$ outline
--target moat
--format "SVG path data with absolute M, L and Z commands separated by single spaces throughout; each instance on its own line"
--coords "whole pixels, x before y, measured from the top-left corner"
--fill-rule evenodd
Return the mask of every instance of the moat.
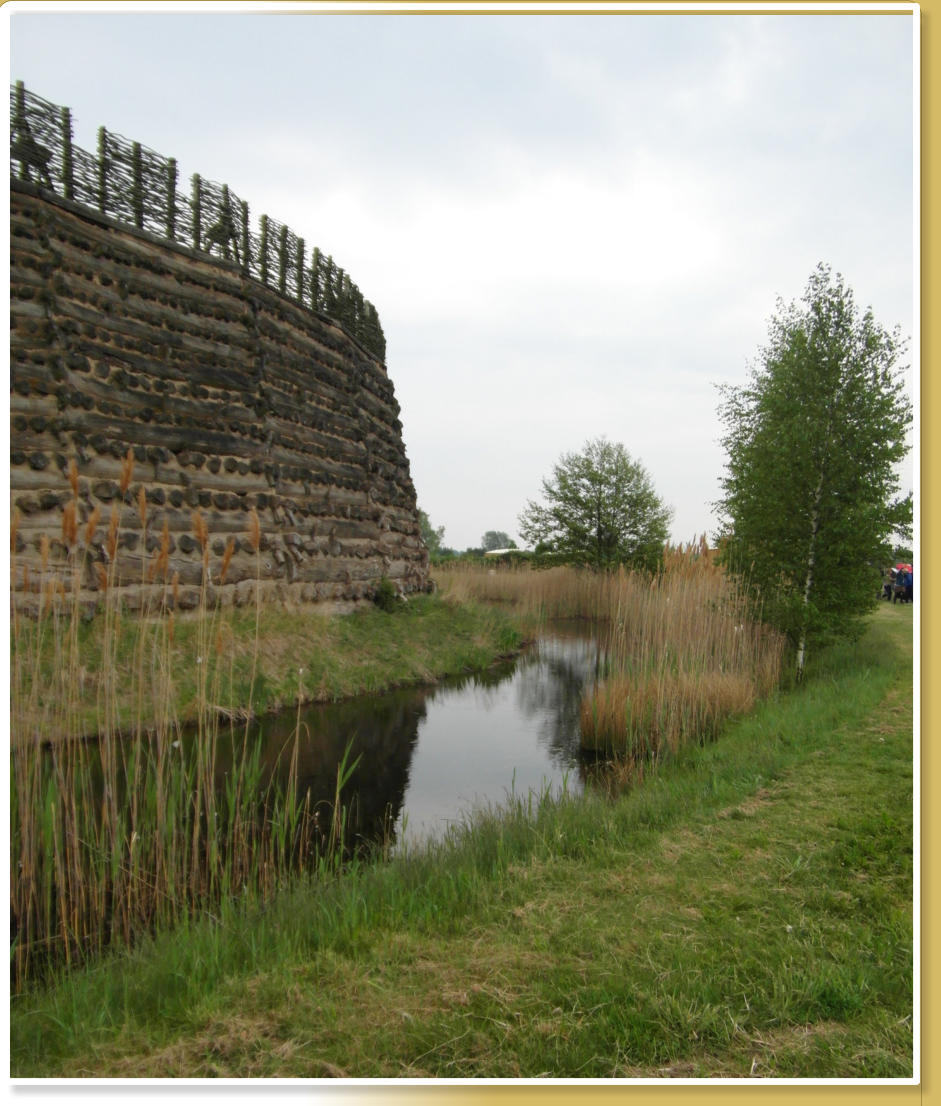
M 588 763 L 579 749 L 579 710 L 583 689 L 595 679 L 601 657 L 599 642 L 585 631 L 554 627 L 520 656 L 482 673 L 444 680 L 432 687 L 401 689 L 332 704 L 311 706 L 260 719 L 254 737 L 262 744 L 262 761 L 285 782 L 295 730 L 299 725 L 297 788 L 315 801 L 330 802 L 334 797 L 338 769 L 346 754 L 348 764 L 359 759 L 342 794 L 354 834 L 370 839 L 391 835 L 395 844 L 412 843 L 441 835 L 477 807 L 501 803 L 511 794 L 582 788 Z

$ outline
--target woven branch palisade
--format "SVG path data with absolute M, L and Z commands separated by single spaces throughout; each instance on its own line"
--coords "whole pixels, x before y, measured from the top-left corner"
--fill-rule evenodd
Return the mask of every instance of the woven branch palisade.
M 340 322 L 362 345 L 384 361 L 385 341 L 377 312 L 341 267 L 315 247 L 307 260 L 305 240 L 271 217 L 262 214 L 256 231 L 250 227 L 249 206 L 227 187 L 192 175 L 190 195 L 180 193 L 178 163 L 100 126 L 96 155 L 74 144 L 71 109 L 51 103 L 25 89 L 22 81 L 10 89 L 11 178 L 27 181 L 138 229 L 240 265 L 244 273 L 297 302 Z

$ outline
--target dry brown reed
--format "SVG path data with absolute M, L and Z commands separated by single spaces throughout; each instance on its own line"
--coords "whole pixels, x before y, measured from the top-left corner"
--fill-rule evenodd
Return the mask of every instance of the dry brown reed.
M 67 475 L 73 494 L 76 499 L 79 497 L 79 480 L 77 464 L 74 458 L 70 458 L 67 467 Z
M 122 467 L 119 485 L 122 496 L 126 495 L 133 477 L 134 463 L 134 452 L 131 447 L 127 452 L 122 462 Z
M 76 543 L 78 535 L 77 509 L 75 499 L 66 503 L 63 511 L 62 526 L 62 538 L 67 547 L 71 548 Z
M 253 550 L 256 554 L 260 551 L 261 539 L 261 525 L 257 510 L 253 507 L 250 512 L 249 520 L 249 540 Z
M 548 568 L 459 566 L 434 572 L 441 592 L 456 599 L 511 603 L 524 615 L 539 619 L 580 618 L 595 623 L 605 651 L 604 676 L 586 691 L 581 708 L 581 740 L 584 748 L 637 761 L 673 753 L 684 743 L 712 738 L 727 718 L 747 711 L 778 684 L 784 641 L 755 618 L 741 589 L 725 573 L 704 540 L 665 550 L 661 572 L 653 576 L 624 569 L 602 573 L 570 567 Z
M 327 833 L 319 828 L 309 799 L 272 790 L 247 728 L 226 729 L 221 718 L 237 716 L 231 682 L 233 643 L 216 606 L 208 601 L 208 572 L 204 572 L 195 626 L 182 643 L 174 628 L 180 583 L 178 572 L 167 584 L 169 533 L 165 526 L 153 569 L 165 584 L 154 604 L 129 613 L 122 603 L 117 575 L 120 511 L 112 509 L 105 547 L 106 559 L 93 562 L 99 585 L 101 631 L 95 656 L 86 652 L 79 583 L 100 518 L 97 506 L 86 522 L 84 547 L 78 546 L 77 498 L 63 508 L 63 536 L 70 553 L 65 573 L 49 571 L 49 538 L 41 539 L 39 579 L 30 583 L 46 609 L 25 618 L 11 602 L 11 837 L 12 979 L 17 989 L 37 973 L 84 961 L 111 945 L 166 927 L 234 893 L 269 896 L 288 873 L 323 860 Z M 180 700 L 173 673 L 195 672 L 197 707 L 194 736 L 186 736 L 172 705 Z M 94 740 L 70 739 L 83 728 L 89 686 L 95 703 Z M 194 529 L 207 557 L 210 537 L 204 517 L 194 514 Z M 131 450 L 122 462 L 121 489 L 126 495 L 134 470 Z M 248 536 L 257 553 L 261 545 L 260 521 L 254 514 Z M 15 534 L 11 557 L 11 589 L 17 579 Z M 137 495 L 138 515 L 146 522 L 146 495 Z M 77 466 L 67 472 L 74 494 L 78 487 Z M 223 577 L 235 547 L 230 542 L 223 560 Z M 180 649 L 192 650 L 191 659 L 181 661 Z
M 84 539 L 86 545 L 91 545 L 93 541 L 101 515 L 101 506 L 96 504 L 86 523 Z
M 235 546 L 234 538 L 230 536 L 226 544 L 220 568 L 219 577 L 220 584 L 224 584 L 232 558 L 234 554 Z

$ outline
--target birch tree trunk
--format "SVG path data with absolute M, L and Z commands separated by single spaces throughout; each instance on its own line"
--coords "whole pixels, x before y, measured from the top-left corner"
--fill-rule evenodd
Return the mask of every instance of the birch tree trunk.
M 821 467 L 814 496 L 811 519 L 811 530 L 806 567 L 806 573 L 803 598 L 804 611 L 796 659 L 796 674 L 798 682 L 802 680 L 803 674 L 806 648 L 807 628 L 807 609 L 812 588 L 814 571 L 816 541 L 819 528 L 819 507 L 822 494 L 824 471 Z

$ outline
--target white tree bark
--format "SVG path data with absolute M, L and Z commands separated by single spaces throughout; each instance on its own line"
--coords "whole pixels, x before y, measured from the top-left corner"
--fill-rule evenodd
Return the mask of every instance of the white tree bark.
M 822 494 L 824 475 L 824 469 L 821 467 L 817 484 L 814 495 L 811 519 L 811 532 L 808 550 L 807 563 L 803 600 L 804 614 L 798 646 L 796 664 L 796 671 L 798 682 L 802 679 L 805 659 L 807 631 L 807 615 L 806 610 L 808 606 L 813 583 L 816 540 L 819 527 L 819 506 Z

